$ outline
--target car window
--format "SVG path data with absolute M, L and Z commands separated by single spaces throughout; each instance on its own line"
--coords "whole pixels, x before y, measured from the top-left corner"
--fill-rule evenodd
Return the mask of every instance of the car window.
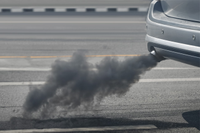
M 200 1 L 198 0 L 162 0 L 161 3 L 162 3 L 162 7 L 166 15 L 173 17 L 184 19 L 186 19 L 194 21 L 200 21 L 200 13 L 199 15 L 200 9 Z

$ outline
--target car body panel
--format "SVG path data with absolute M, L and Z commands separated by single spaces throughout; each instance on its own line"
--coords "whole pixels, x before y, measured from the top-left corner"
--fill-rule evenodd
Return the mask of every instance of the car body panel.
M 158 1 L 154 0 L 150 5 L 149 11 L 147 17 L 147 24 L 146 22 L 147 30 L 146 40 L 148 43 L 148 50 L 150 51 L 153 49 L 155 49 L 157 53 L 165 58 L 173 59 L 179 61 L 200 67 L 200 23 L 183 19 L 180 19 L 167 16 L 163 10 L 161 1 Z

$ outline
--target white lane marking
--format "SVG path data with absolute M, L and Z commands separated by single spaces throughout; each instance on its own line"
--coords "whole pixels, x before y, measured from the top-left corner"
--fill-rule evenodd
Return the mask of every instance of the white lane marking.
M 195 82 L 200 81 L 200 78 L 168 78 L 164 79 L 140 79 L 139 83 L 149 83 L 164 82 L 193 82 L 191 81 Z M 36 82 L 0 82 L 0 86 L 15 86 L 19 85 L 19 86 L 23 85 L 21 86 L 26 85 L 24 86 L 31 85 L 42 85 L 46 82 L 44 81 L 40 81 Z
M 55 12 L 65 12 L 67 10 L 64 8 L 55 8 Z
M 105 8 L 96 8 L 96 12 L 107 12 L 107 9 Z
M 45 12 L 45 9 L 43 8 L 34 8 L 33 11 L 36 12 Z
M 200 70 L 200 68 L 196 67 L 195 69 L 195 67 L 191 68 L 177 67 L 156 67 L 151 70 Z
M 196 81 L 200 81 L 200 78 L 167 78 L 165 79 L 142 79 L 138 82 L 146 83 L 145 82 L 147 83 L 154 82 L 187 82 Z
M 49 71 L 52 69 L 50 68 L 0 68 L 0 71 Z
M 77 11 L 75 12 L 86 12 L 86 9 L 84 8 L 80 8 L 75 10 Z
M 118 8 L 117 11 L 120 12 L 128 12 L 128 8 Z
M 27 67 L 23 68 L 14 68 L 0 67 L 0 71 L 49 71 L 52 69 L 50 68 L 45 67 L 47 68 L 35 68 L 29 67 L 25 68 Z M 197 68 L 182 68 L 176 67 L 178 68 L 174 67 L 157 67 L 152 69 L 153 70 L 199 70 L 200 68 L 196 67 Z M 96 69 L 90 69 L 96 71 L 98 70 Z
M 16 8 L 12 9 L 12 12 L 23 12 L 23 9 L 19 8 Z
M 28 23 L 32 24 L 34 23 L 41 24 L 39 23 L 44 24 L 48 24 L 46 23 L 50 24 L 48 23 L 52 24 L 59 23 L 63 24 L 61 23 L 66 24 L 94 24 L 92 23 L 97 24 L 102 24 L 100 23 L 105 24 L 103 23 L 108 24 L 124 24 L 122 23 L 129 24 L 136 24 L 147 23 L 144 21 L 0 21 L 1 24 L 8 24 L 6 23 L 13 24 L 17 23 L 22 24 L 30 24 Z
M 148 7 L 140 7 L 142 8 L 138 8 L 138 12 L 147 12 L 148 11 Z
M 76 12 L 86 12 L 86 9 L 84 8 L 78 8 L 77 7 Z
M 15 86 L 19 85 L 19 86 L 23 85 L 27 86 L 28 85 L 42 85 L 46 82 L 41 82 L 43 81 L 39 82 L 0 82 L 0 86 Z
M 34 133 L 32 132 L 37 133 L 41 133 L 46 132 L 50 133 L 55 132 L 89 132 L 94 131 L 92 132 L 97 131 L 109 131 L 126 130 L 142 130 L 153 129 L 157 129 L 157 127 L 153 125 L 139 125 L 135 126 L 116 126 L 100 127 L 96 127 L 80 128 L 60 128 L 44 129 L 34 129 L 18 130 L 10 130 L 0 131 L 0 133 Z

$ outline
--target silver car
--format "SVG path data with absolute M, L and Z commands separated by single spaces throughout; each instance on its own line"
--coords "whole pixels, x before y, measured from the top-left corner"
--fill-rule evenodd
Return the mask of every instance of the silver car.
M 147 17 L 146 24 L 147 31 L 146 40 L 148 43 L 148 50 L 152 53 L 156 55 L 160 60 L 168 58 L 196 66 L 200 67 L 200 0 L 153 0 L 150 5 Z

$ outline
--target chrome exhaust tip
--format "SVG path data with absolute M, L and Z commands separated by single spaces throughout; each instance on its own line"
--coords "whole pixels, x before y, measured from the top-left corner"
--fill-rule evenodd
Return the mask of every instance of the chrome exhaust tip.
M 156 54 L 155 50 L 154 50 L 149 53 L 155 56 L 156 56 Z
M 163 60 L 164 60 L 164 58 L 158 55 L 155 50 L 153 50 L 149 53 L 152 55 L 153 55 L 153 56 L 157 62 L 159 62 Z

